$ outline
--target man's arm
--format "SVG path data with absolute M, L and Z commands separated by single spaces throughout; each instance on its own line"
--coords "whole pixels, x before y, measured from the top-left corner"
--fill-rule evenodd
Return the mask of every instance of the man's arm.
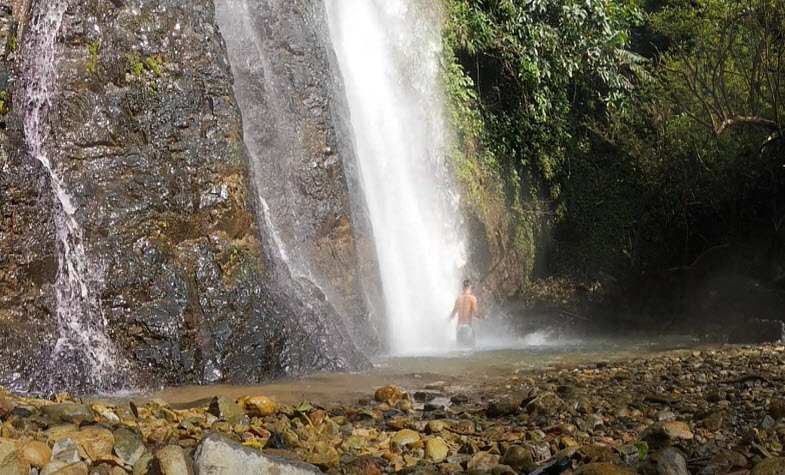
M 459 307 L 459 301 L 460 300 L 456 299 L 454 306 L 448 318 L 448 321 L 450 321 L 457 315 Z

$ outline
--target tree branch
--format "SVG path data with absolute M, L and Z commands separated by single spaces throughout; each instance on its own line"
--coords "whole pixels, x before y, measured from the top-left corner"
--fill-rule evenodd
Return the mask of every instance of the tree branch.
M 741 125 L 753 125 L 765 128 L 776 133 L 779 131 L 779 126 L 775 121 L 757 116 L 734 116 L 727 119 L 715 130 L 715 134 L 719 136 L 729 129 Z

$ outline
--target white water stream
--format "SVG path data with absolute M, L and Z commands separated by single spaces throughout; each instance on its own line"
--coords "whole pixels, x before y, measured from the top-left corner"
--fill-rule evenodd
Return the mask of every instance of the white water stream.
M 442 97 L 440 74 L 441 37 L 439 12 L 435 11 L 434 2 L 414 0 L 326 0 L 331 34 L 348 97 L 363 189 L 370 213 L 385 295 L 391 350 L 397 354 L 416 354 L 447 350 L 454 339 L 454 324 L 446 321 L 460 287 L 461 269 L 465 263 L 465 250 L 456 199 L 445 164 L 450 138 Z
M 29 155 L 39 161 L 48 174 L 56 208 L 53 212 L 59 246 L 59 264 L 55 287 L 59 336 L 53 350 L 52 361 L 60 367 L 59 371 L 87 371 L 88 374 L 51 375 L 52 377 L 85 379 L 92 385 L 99 387 L 106 376 L 115 369 L 115 348 L 105 333 L 106 323 L 94 288 L 100 278 L 86 256 L 82 229 L 76 218 L 77 209 L 56 167 L 50 160 L 46 145 L 50 132 L 47 119 L 56 80 L 57 37 L 67 6 L 66 0 L 45 0 L 35 6 L 30 27 L 26 34 L 24 46 L 24 114 L 23 121 L 25 140 Z M 77 366 L 69 368 L 69 363 Z

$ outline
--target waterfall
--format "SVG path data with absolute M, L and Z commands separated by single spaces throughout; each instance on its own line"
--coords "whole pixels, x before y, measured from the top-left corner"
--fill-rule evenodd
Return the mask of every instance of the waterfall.
M 327 0 L 327 9 L 333 43 L 343 77 L 351 113 L 363 189 L 370 213 L 385 296 L 391 349 L 398 355 L 443 350 L 454 336 L 454 327 L 446 321 L 460 286 L 461 269 L 465 263 L 465 251 L 456 198 L 445 162 L 450 139 L 440 81 L 441 34 L 439 13 L 432 2 L 412 0 Z
M 46 143 L 49 136 L 48 115 L 56 81 L 57 36 L 68 4 L 61 0 L 46 0 L 36 4 L 29 29 L 26 33 L 22 56 L 23 96 L 19 102 L 23 111 L 23 125 L 27 154 L 41 164 L 47 174 L 53 197 L 53 213 L 58 243 L 58 270 L 54 288 L 56 300 L 56 314 L 59 334 L 50 359 L 53 365 L 50 375 L 53 390 L 61 386 L 56 380 L 73 385 L 77 380 L 93 389 L 107 386 L 109 376 L 116 373 L 115 348 L 105 333 L 106 322 L 101 310 L 95 287 L 102 281 L 95 268 L 89 261 L 85 251 L 83 232 L 77 220 L 77 208 L 68 192 L 65 181 L 50 158 Z

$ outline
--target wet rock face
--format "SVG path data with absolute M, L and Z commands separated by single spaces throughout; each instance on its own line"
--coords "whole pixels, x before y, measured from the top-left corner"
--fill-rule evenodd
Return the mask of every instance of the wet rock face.
M 170 384 L 194 382 L 250 382 L 285 374 L 354 367 L 365 361 L 341 333 L 340 322 L 310 321 L 337 317 L 310 300 L 314 291 L 299 283 L 293 295 L 275 282 L 262 251 L 269 243 L 259 237 L 240 113 L 234 98 L 231 73 L 210 0 L 91 0 L 69 2 L 58 38 L 57 88 L 49 112 L 49 155 L 77 209 L 74 217 L 82 228 L 86 253 L 101 279 L 95 288 L 110 336 L 129 365 L 130 384 Z M 0 234 L 0 317 L 3 321 L 0 375 L 4 382 L 21 389 L 38 389 L 29 362 L 45 358 L 56 340 L 53 286 L 57 271 L 57 245 L 53 235 L 51 190 L 38 162 L 22 152 L 19 122 L 25 112 L 14 110 L 0 139 L 0 218 L 3 224 Z M 46 1 L 33 2 L 33 17 Z M 27 340 L 43 348 L 33 353 Z
M 343 86 L 335 73 L 338 69 L 330 41 L 323 1 L 287 0 L 215 0 L 217 20 L 226 43 L 235 78 L 235 91 L 243 117 L 245 137 L 253 166 L 253 174 L 263 205 L 262 211 L 277 235 L 279 253 L 294 276 L 316 285 L 341 316 L 354 341 L 367 351 L 377 350 L 380 345 L 383 306 L 371 229 L 360 186 Z

